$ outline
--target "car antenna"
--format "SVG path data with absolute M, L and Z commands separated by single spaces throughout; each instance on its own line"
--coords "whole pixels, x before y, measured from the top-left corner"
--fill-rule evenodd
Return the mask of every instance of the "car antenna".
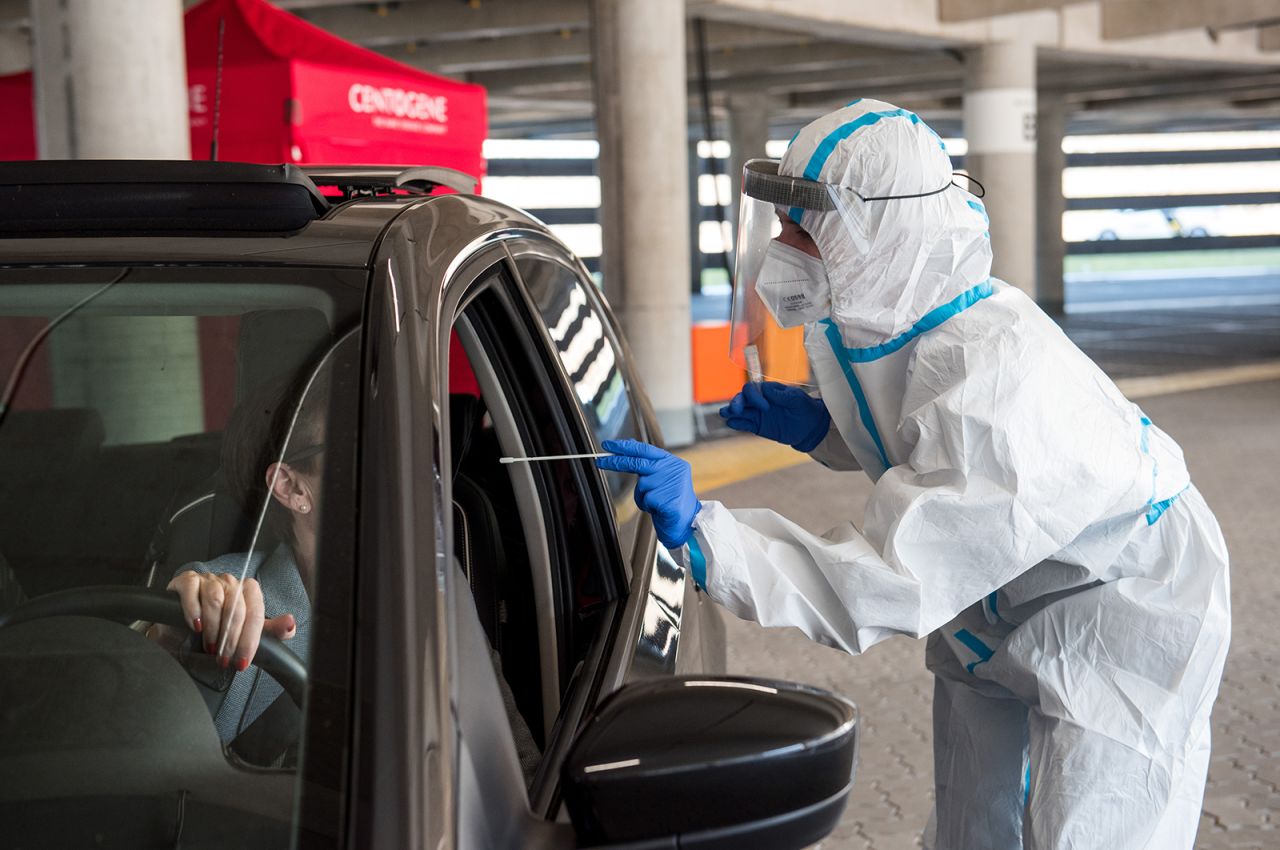
M 223 53 L 225 29 L 225 17 L 220 17 L 218 27 L 217 47 L 215 73 L 215 98 L 210 156 L 210 161 L 218 161 L 218 140 L 223 64 Z

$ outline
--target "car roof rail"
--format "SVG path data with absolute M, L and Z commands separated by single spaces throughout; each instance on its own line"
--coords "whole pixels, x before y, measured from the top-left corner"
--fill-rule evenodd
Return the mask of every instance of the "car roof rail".
M 330 211 L 330 204 L 304 172 L 292 164 L 266 165 L 240 163 L 146 160 L 0 161 L 0 238 L 84 235 L 195 235 L 214 233 L 236 233 L 248 235 L 280 235 L 298 231 Z
M 317 186 L 337 188 L 344 199 L 395 194 L 429 194 L 437 188 L 444 187 L 460 193 L 474 193 L 478 181 L 476 177 L 454 169 L 437 166 L 403 168 L 391 166 L 302 166 L 302 170 Z

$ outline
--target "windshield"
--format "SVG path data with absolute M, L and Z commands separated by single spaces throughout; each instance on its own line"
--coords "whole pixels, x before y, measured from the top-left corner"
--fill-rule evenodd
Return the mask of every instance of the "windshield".
M 299 766 L 305 754 L 306 685 L 322 634 L 312 628 L 313 601 L 350 582 L 354 531 L 354 463 L 363 273 L 322 269 L 55 268 L 0 270 L 0 690 L 0 814 L 8 840 L 18 846 L 287 846 L 296 832 Z

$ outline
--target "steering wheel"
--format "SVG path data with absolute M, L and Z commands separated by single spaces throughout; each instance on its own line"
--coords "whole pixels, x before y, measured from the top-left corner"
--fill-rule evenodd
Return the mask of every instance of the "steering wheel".
M 188 628 L 176 593 L 143 587 L 110 585 L 83 587 L 39 596 L 24 603 L 0 618 L 0 628 L 18 623 L 55 616 L 82 615 L 127 622 L 142 620 L 180 628 Z M 276 680 L 297 706 L 302 706 L 307 680 L 306 666 L 283 642 L 263 632 L 253 663 Z

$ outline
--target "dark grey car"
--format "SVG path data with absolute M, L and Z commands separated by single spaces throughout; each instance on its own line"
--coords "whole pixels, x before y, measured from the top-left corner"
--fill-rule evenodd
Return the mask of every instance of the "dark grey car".
M 857 739 L 856 711 L 845 700 L 803 687 L 725 677 L 721 616 L 668 554 L 632 502 L 628 477 L 601 474 L 589 459 L 520 462 L 525 457 L 595 452 L 604 438 L 662 441 L 614 320 L 584 266 L 536 219 L 480 196 L 432 193 L 455 178 L 438 170 L 298 169 L 229 163 L 0 163 L 0 658 L 0 843 L 5 846 L 344 847 L 802 846 L 831 830 L 848 794 Z M 247 670 L 222 669 L 188 631 L 168 581 L 188 569 L 257 578 L 270 616 L 293 614 L 297 632 L 285 641 L 266 637 Z M 316 500 L 314 516 L 287 515 L 280 470 L 292 471 Z

